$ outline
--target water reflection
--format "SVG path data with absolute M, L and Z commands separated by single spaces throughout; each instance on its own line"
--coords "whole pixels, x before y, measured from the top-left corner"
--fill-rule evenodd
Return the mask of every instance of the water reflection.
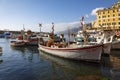
M 118 50 L 113 50 L 112 53 L 112 55 L 110 55 L 110 59 L 112 66 L 112 68 L 110 70 L 112 77 L 112 79 L 119 80 L 120 80 L 120 51 Z
M 37 46 L 33 46 L 21 47 L 12 47 L 11 45 L 11 48 L 13 51 L 14 52 L 18 51 L 18 53 L 21 53 L 22 57 L 22 58 L 27 59 L 30 61 L 32 61 L 34 57 L 34 54 L 38 54 L 38 47 Z
M 40 51 L 39 53 L 41 58 L 48 61 L 49 62 L 51 62 L 52 74 L 53 78 L 60 78 L 66 80 L 66 79 L 69 80 L 83 80 L 81 79 L 86 80 L 97 80 L 106 79 L 104 78 L 108 79 L 103 75 L 102 74 L 100 64 L 91 63 L 76 61 L 67 60 L 65 59 L 56 57 L 45 53 Z
M 103 56 L 102 59 L 101 63 L 97 64 L 95 63 L 91 63 L 79 61 L 73 61 L 49 55 L 43 52 L 39 52 L 37 46 L 23 47 L 10 47 L 9 44 L 9 40 L 2 40 L 4 39 L 0 40 L 0 46 L 3 47 L 3 53 L 0 57 L 0 60 L 4 60 L 0 65 L 0 80 L 120 80 L 120 50 L 115 51 L 117 50 L 112 51 L 110 56 Z
M 3 53 L 0 53 L 0 65 L 3 61 L 1 57 Z
M 101 66 L 102 74 L 109 78 L 111 80 L 120 80 L 120 51 L 119 50 L 115 51 L 117 50 L 113 50 L 112 49 L 111 54 L 109 57 L 103 56 L 102 58 L 102 62 Z

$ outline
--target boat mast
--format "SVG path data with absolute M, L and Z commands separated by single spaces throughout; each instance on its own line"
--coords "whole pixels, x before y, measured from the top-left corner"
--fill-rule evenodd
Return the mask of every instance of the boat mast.
M 70 47 L 70 30 L 68 26 L 68 47 Z
M 41 36 L 41 31 L 42 23 L 39 23 L 40 33 L 39 35 Z
M 42 25 L 43 24 L 39 23 L 40 31 L 41 34 L 41 29 Z
M 87 41 L 87 35 L 86 30 L 86 26 L 84 22 L 84 15 L 81 20 L 81 24 L 83 28 L 82 30 L 83 32 L 82 31 L 84 38 L 84 42 L 86 45 Z
M 52 21 L 52 36 L 54 42 L 54 23 Z

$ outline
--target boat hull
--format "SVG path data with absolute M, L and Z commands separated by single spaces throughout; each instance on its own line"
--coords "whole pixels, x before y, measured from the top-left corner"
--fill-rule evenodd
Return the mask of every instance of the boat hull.
M 114 41 L 116 42 L 112 42 L 112 49 L 120 49 L 120 41 Z
M 29 41 L 25 43 L 27 46 L 38 46 L 38 41 Z
M 109 43 L 104 43 L 103 48 L 103 54 L 108 55 L 110 55 L 111 49 L 111 45 L 113 44 Z
M 102 46 L 102 45 L 91 46 L 82 48 L 81 47 L 75 48 L 53 48 L 40 45 L 39 44 L 39 48 L 38 49 L 53 55 L 61 57 L 75 60 L 79 60 L 92 61 L 100 61 L 101 60 Z
M 9 44 L 14 47 L 18 47 L 25 46 L 25 42 L 13 42 L 13 41 Z

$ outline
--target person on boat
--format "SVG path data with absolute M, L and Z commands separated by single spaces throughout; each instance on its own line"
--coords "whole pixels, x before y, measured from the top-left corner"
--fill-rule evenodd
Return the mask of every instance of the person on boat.
M 54 42 L 54 35 L 51 34 L 49 35 L 50 39 L 46 44 L 46 46 L 51 47 L 52 44 L 53 46 Z

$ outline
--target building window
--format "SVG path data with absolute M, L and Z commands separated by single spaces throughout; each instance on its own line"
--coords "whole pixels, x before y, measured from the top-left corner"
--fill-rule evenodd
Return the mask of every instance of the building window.
M 120 25 L 119 28 L 120 30 Z
M 113 10 L 113 14 L 115 11 L 116 10 Z
M 115 21 L 115 18 L 113 18 L 113 21 Z
M 102 18 L 106 18 L 106 16 L 102 16 Z
M 107 23 L 108 26 L 112 25 L 110 24 L 112 23 Z
M 120 25 L 120 22 L 117 23 Z
M 110 15 L 107 16 L 110 17 Z
M 110 19 L 107 20 L 110 21 Z
M 120 14 L 117 15 L 120 16 Z
M 115 14 L 113 14 L 113 17 L 115 17 Z
M 116 25 L 116 22 L 113 22 L 112 25 Z

